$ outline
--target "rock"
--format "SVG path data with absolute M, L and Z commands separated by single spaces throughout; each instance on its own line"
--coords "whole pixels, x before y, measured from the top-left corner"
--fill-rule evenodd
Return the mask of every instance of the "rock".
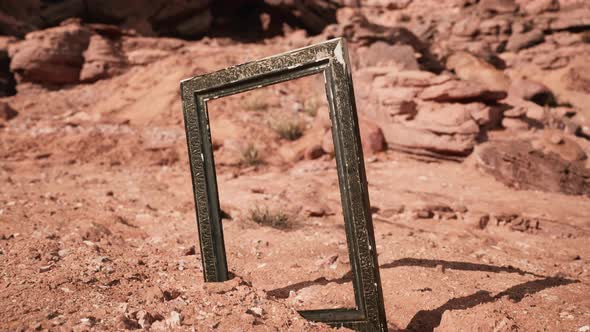
M 447 59 L 446 66 L 449 69 L 454 71 L 460 79 L 468 81 L 473 81 L 481 84 L 489 89 L 503 91 L 507 90 L 510 86 L 510 79 L 504 73 L 485 61 L 467 52 L 456 52 Z
M 434 103 L 425 103 L 420 105 L 417 115 L 412 121 L 405 122 L 405 126 L 427 130 L 437 134 L 464 134 L 466 135 L 479 133 L 479 127 L 476 122 L 472 119 L 470 108 L 478 108 L 479 104 L 468 104 L 472 106 L 466 106 L 462 104 L 445 104 L 441 105 Z
M 4 102 L 0 102 L 0 127 L 7 122 L 13 119 L 17 116 L 18 116 L 18 112 L 11 107 L 8 103 Z
M 122 52 L 119 45 L 115 42 L 109 39 L 99 35 L 93 35 L 90 39 L 88 47 L 84 53 L 84 63 L 80 73 L 80 80 L 84 82 L 92 82 L 101 79 L 115 76 L 122 73 L 126 66 L 126 61 L 125 56 Z
M 53 84 L 74 83 L 78 82 L 84 60 L 83 53 L 90 41 L 91 33 L 88 29 L 74 23 L 67 25 L 34 32 L 27 35 L 25 40 L 11 45 L 8 50 L 12 59 L 10 67 L 18 82 L 55 83 Z
M 491 35 L 495 36 L 500 35 L 507 35 L 511 33 L 511 22 L 508 18 L 500 17 L 495 17 L 488 19 L 481 22 L 479 28 L 480 33 L 486 35 Z
M 304 159 L 309 160 L 310 160 L 316 159 L 324 155 L 324 151 L 322 147 L 322 144 L 314 144 L 306 149 L 304 153 Z
M 568 11 L 563 11 L 550 22 L 549 28 L 554 31 L 566 30 L 577 29 L 582 29 L 586 27 L 590 26 L 590 11 L 586 8 L 573 8 Z
M 240 285 L 245 284 L 241 278 L 233 278 L 233 279 L 223 282 L 204 283 L 203 288 L 207 294 L 224 294 L 234 290 Z
M 429 46 L 408 29 L 404 27 L 391 27 L 375 24 L 368 21 L 369 20 L 358 11 L 346 24 L 333 25 L 326 28 L 323 34 L 328 38 L 339 37 L 344 37 L 350 42 L 366 48 L 377 42 L 383 42 L 390 45 L 406 45 L 411 47 L 419 55 L 417 59 L 419 64 L 423 69 L 439 73 L 442 68 L 436 57 L 430 51 Z
M 528 48 L 541 43 L 545 40 L 543 31 L 539 29 L 535 29 L 528 32 L 513 34 L 508 40 L 506 46 L 506 50 L 510 51 L 515 52 Z
M 505 117 L 507 118 L 502 119 L 502 125 L 505 129 L 517 131 L 522 130 L 528 130 L 530 126 L 529 122 L 520 118 L 513 118 Z
M 378 152 L 384 151 L 386 146 L 384 136 L 381 128 L 377 124 L 370 120 L 359 116 L 359 123 L 361 140 L 364 154 L 367 155 L 371 155 Z
M 514 13 L 518 8 L 518 6 L 514 0 L 481 0 L 479 3 L 480 10 L 493 13 L 498 14 Z
M 586 160 L 587 156 L 585 152 L 574 139 L 561 131 L 547 129 L 543 131 L 543 136 L 540 143 L 540 147 L 544 153 L 554 153 L 558 155 L 564 160 L 572 162 Z
M 364 155 L 369 156 L 378 152 L 384 151 L 386 148 L 386 143 L 382 129 L 372 120 L 360 115 L 358 119 L 359 123 L 361 140 Z M 329 154 L 334 154 L 334 148 L 332 135 L 331 131 L 327 131 L 322 138 L 321 145 L 322 150 Z
M 387 123 L 381 125 L 388 147 L 412 153 L 419 154 L 429 155 L 437 157 L 442 156 L 466 156 L 472 151 L 475 144 L 475 139 L 474 135 L 470 135 L 453 134 L 449 135 L 443 134 L 437 134 L 425 129 L 409 127 L 401 123 Z
M 170 316 L 166 321 L 166 322 L 169 327 L 177 327 L 181 325 L 183 318 L 183 317 L 180 312 L 175 311 L 171 311 Z
M 526 14 L 531 15 L 538 15 L 545 12 L 559 11 L 560 7 L 558 0 L 520 0 L 516 2 L 518 2 L 520 6 L 520 11 Z
M 246 313 L 254 316 L 260 318 L 263 316 L 264 312 L 264 311 L 262 308 L 258 307 L 252 307 L 247 310 Z
M 129 330 L 141 329 L 141 325 L 135 320 L 128 317 L 124 315 L 121 315 L 118 319 L 118 328 L 122 329 Z
M 550 89 L 545 85 L 541 83 L 533 81 L 527 80 L 520 79 L 512 81 L 509 91 L 509 95 L 529 101 L 531 101 L 539 105 L 547 105 L 555 101 L 555 97 Z
M 582 64 L 573 66 L 562 76 L 562 80 L 563 80 L 567 88 L 570 90 L 587 94 L 590 94 L 590 64 Z
M 451 81 L 438 85 L 429 87 L 425 89 L 418 95 L 420 99 L 441 102 L 475 102 L 479 101 L 486 102 L 494 102 L 503 99 L 507 96 L 506 92 L 497 90 L 491 90 L 486 88 L 480 84 L 474 82 L 460 81 Z
M 521 118 L 525 116 L 530 119 L 536 120 L 539 124 L 544 122 L 546 117 L 544 108 L 532 102 L 528 101 L 515 97 L 510 96 L 510 97 L 505 99 L 503 102 L 510 106 L 510 108 L 504 111 L 504 116 L 510 118 Z
M 366 67 L 373 66 L 385 66 L 394 65 L 401 69 L 414 70 L 418 70 L 419 68 L 414 49 L 410 46 L 397 44 L 392 45 L 378 40 L 367 48 L 358 51 L 361 65 Z
M 502 116 L 501 112 L 495 107 L 491 107 L 481 103 L 472 103 L 470 104 L 464 104 L 464 107 L 468 110 L 470 114 L 472 119 L 481 127 L 488 129 L 497 128 L 500 124 Z
M 563 159 L 557 154 L 551 153 L 547 154 L 534 148 L 528 141 L 520 140 L 513 141 L 489 142 L 478 145 L 473 154 L 476 165 L 484 172 L 491 175 L 499 181 L 511 187 L 522 189 L 540 190 L 551 192 L 559 192 L 571 195 L 590 195 L 590 170 L 586 168 L 582 162 L 570 162 Z
M 481 21 L 477 16 L 468 16 L 458 21 L 454 26 L 453 24 L 452 33 L 458 36 L 465 37 L 471 37 L 475 35 L 479 32 L 479 28 Z

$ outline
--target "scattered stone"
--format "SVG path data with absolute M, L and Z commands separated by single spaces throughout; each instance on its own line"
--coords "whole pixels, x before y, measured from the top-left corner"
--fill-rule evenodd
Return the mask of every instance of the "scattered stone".
M 203 288 L 207 294 L 224 294 L 235 290 L 240 285 L 244 284 L 244 282 L 241 278 L 237 277 L 230 280 L 224 282 L 204 283 Z
M 180 326 L 182 322 L 183 318 L 182 314 L 176 311 L 171 311 L 170 316 L 166 321 L 168 326 L 173 327 Z
M 196 255 L 196 249 L 194 245 L 184 250 L 183 255 L 185 256 L 189 256 Z
M 52 269 L 53 265 L 49 265 L 45 266 L 41 266 L 39 269 L 40 274 L 41 273 L 50 271 Z
M 118 328 L 128 330 L 133 330 L 142 328 L 140 324 L 137 321 L 130 318 L 124 315 L 121 315 L 118 320 L 119 321 L 118 326 Z
M 330 268 L 335 264 L 338 259 L 339 255 L 335 254 L 324 258 L 318 259 L 314 264 L 320 268 L 326 268 L 330 267 Z
M 262 308 L 258 307 L 252 307 L 247 310 L 246 313 L 254 316 L 260 318 L 263 316 L 264 312 L 264 311 Z

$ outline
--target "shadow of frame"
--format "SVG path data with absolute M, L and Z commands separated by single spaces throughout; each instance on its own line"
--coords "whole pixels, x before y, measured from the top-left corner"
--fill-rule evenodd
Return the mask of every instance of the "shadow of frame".
M 539 279 L 518 284 L 494 295 L 488 291 L 482 290 L 470 295 L 451 299 L 439 307 L 429 310 L 419 310 L 412 318 L 406 328 L 400 331 L 423 331 L 430 332 L 440 325 L 442 317 L 445 311 L 456 310 L 465 310 L 483 304 L 494 302 L 506 296 L 512 301 L 519 302 L 526 296 L 539 292 L 545 289 L 581 282 L 576 280 L 558 277 L 550 277 L 541 275 L 510 266 L 498 266 L 476 263 L 440 260 L 409 258 L 403 258 L 381 265 L 380 269 L 386 269 L 404 266 L 410 266 L 434 268 L 440 265 L 449 270 L 476 271 L 495 273 L 515 273 L 523 276 L 528 275 Z M 350 271 L 338 279 L 327 279 L 323 277 L 314 280 L 301 282 L 268 291 L 268 295 L 278 298 L 288 298 L 290 291 L 297 291 L 315 285 L 323 286 L 332 283 L 342 284 L 352 281 L 352 275 Z

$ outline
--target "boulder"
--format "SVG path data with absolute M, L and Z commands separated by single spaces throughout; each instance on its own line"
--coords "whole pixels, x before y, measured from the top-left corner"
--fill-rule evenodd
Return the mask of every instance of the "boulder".
M 419 95 L 422 100 L 442 102 L 495 102 L 499 100 L 504 99 L 507 95 L 505 91 L 489 89 L 478 83 L 464 81 L 454 80 L 442 84 L 429 87 L 423 90 Z
M 438 134 L 452 134 L 475 135 L 479 133 L 479 126 L 472 117 L 470 108 L 474 107 L 461 104 L 449 104 L 427 103 L 419 104 L 418 112 L 413 120 L 404 122 L 405 126 L 426 130 Z
M 409 127 L 401 123 L 389 123 L 381 125 L 388 147 L 405 151 L 410 153 L 421 154 L 443 157 L 448 156 L 465 156 L 472 152 L 475 143 L 475 139 L 474 135 L 462 135 L 458 134 L 454 135 L 437 134 L 425 129 Z
M 448 57 L 446 64 L 447 68 L 454 71 L 459 78 L 463 80 L 476 82 L 481 84 L 490 89 L 497 90 L 507 90 L 510 86 L 510 80 L 508 76 L 487 62 L 467 52 L 457 52 Z
M 369 119 L 363 117 L 359 117 L 359 122 L 361 139 L 363 150 L 365 156 L 374 154 L 386 150 L 386 145 L 385 138 L 382 130 L 376 123 Z M 334 147 L 332 134 L 331 130 L 327 130 L 322 138 L 321 145 L 324 151 L 329 154 L 334 154 Z
M 371 44 L 368 48 L 360 49 L 359 53 L 360 64 L 365 67 L 376 66 L 383 66 L 394 65 L 400 69 L 415 70 L 419 70 L 419 65 L 416 58 L 414 49 L 408 45 L 391 45 L 381 41 Z
M 120 74 L 126 69 L 126 58 L 117 42 L 99 35 L 93 35 L 90 39 L 88 48 L 84 53 L 84 59 L 85 61 L 80 73 L 80 80 L 84 82 L 90 82 Z
M 75 23 L 67 25 L 29 33 L 23 41 L 13 44 L 9 48 L 9 54 L 12 59 L 10 68 L 19 82 L 51 83 L 55 84 L 74 83 L 79 82 L 80 72 L 84 63 L 84 52 L 88 46 L 91 36 L 90 30 Z
M 473 154 L 473 159 L 478 168 L 508 186 L 518 189 L 539 190 L 551 192 L 559 192 L 572 195 L 590 195 L 590 169 L 585 168 L 583 161 L 566 161 L 557 153 L 546 153 L 533 147 L 529 141 L 521 140 L 506 141 L 489 142 L 477 146 Z
M 545 153 L 554 153 L 558 155 L 563 159 L 571 162 L 587 160 L 587 155 L 585 152 L 575 140 L 575 138 L 561 131 L 550 129 L 544 130 L 541 138 L 533 143 L 533 146 L 539 148 Z
M 506 50 L 510 51 L 515 52 L 528 48 L 541 43 L 545 40 L 543 31 L 539 29 L 534 29 L 528 32 L 520 33 L 513 34 L 508 40 L 506 46 Z

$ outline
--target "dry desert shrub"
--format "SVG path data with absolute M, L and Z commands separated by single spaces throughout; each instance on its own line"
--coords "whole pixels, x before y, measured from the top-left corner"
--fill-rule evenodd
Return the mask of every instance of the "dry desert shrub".
M 303 135 L 304 131 L 304 127 L 301 121 L 297 118 L 293 116 L 281 116 L 277 117 L 271 121 L 271 127 L 281 138 L 293 141 L 299 138 Z
M 257 148 L 254 144 L 250 144 L 243 150 L 242 151 L 241 158 L 241 162 L 243 165 L 252 166 L 259 165 L 263 163 L 263 160 Z
M 258 224 L 264 226 L 268 226 L 279 229 L 287 229 L 292 227 L 293 222 L 291 216 L 284 212 L 280 210 L 271 210 L 267 207 L 261 207 L 257 206 L 249 211 L 249 219 Z

